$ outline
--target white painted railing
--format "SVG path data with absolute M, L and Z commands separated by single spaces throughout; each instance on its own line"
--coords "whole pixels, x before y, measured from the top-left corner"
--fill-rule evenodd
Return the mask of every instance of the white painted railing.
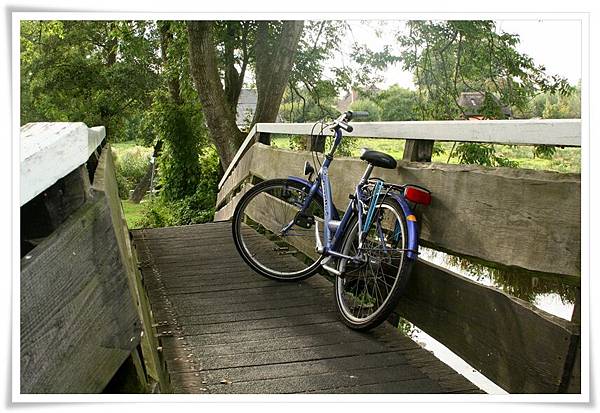
M 20 128 L 20 170 L 21 174 L 20 191 L 20 207 L 81 165 L 86 163 L 90 156 L 105 138 L 105 130 L 103 126 L 88 128 L 86 124 L 79 122 L 74 123 L 64 122 L 55 122 L 51 123 L 29 123 Z
M 574 147 L 581 147 L 581 119 L 532 119 L 527 120 L 433 121 L 371 122 L 356 122 L 352 124 L 354 129 L 352 133 L 347 133 L 346 136 L 366 138 L 405 139 L 506 144 L 515 145 L 552 145 Z M 257 133 L 287 134 L 294 135 L 309 135 L 319 133 L 320 126 L 313 123 L 258 123 L 251 129 L 219 183 L 218 189 L 221 188 L 247 149 L 253 142 Z

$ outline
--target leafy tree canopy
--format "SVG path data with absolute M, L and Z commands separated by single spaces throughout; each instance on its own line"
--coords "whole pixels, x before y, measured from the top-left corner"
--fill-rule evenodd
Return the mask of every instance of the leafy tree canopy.
M 419 91 L 418 101 L 421 119 L 455 119 L 464 114 L 458 102 L 460 92 L 479 92 L 485 95 L 489 104 L 485 106 L 483 114 L 493 118 L 498 116 L 500 106 L 514 107 L 522 110 L 526 108 L 530 99 L 540 92 L 570 94 L 571 88 L 566 79 L 556 75 L 548 75 L 544 66 L 537 65 L 531 57 L 518 51 L 516 47 L 520 36 L 499 31 L 493 21 L 411 21 L 407 23 L 408 34 L 399 34 L 398 39 L 402 49 L 401 56 L 404 68 L 412 72 Z
M 21 122 L 44 121 L 81 121 L 91 125 L 105 125 L 110 132 L 119 131 L 129 117 L 151 104 L 150 92 L 160 85 L 159 60 L 155 52 L 157 48 L 157 36 L 152 22 L 134 21 L 22 21 L 21 26 Z

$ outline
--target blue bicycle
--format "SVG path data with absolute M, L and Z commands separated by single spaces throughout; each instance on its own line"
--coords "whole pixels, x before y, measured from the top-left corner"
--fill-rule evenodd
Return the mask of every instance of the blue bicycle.
M 414 185 L 399 185 L 387 183 L 380 179 L 370 177 L 374 167 L 395 169 L 397 165 L 394 158 L 382 152 L 366 150 L 360 157 L 368 164 L 342 216 L 333 204 L 328 169 L 342 140 L 342 131 L 352 132 L 353 128 L 349 123 L 353 118 L 369 114 L 348 111 L 324 127 L 333 130 L 333 144 L 316 176 L 314 167 L 307 161 L 304 168 L 306 178 L 292 177 L 267 180 L 247 187 L 234 212 L 232 228 L 235 245 L 245 262 L 258 273 L 272 279 L 284 281 L 298 281 L 313 275 L 322 268 L 334 277 L 336 303 L 344 323 L 353 329 L 367 330 L 378 325 L 386 319 L 396 306 L 409 278 L 412 265 L 418 256 L 418 227 L 411 206 L 430 203 L 432 197 L 427 189 Z

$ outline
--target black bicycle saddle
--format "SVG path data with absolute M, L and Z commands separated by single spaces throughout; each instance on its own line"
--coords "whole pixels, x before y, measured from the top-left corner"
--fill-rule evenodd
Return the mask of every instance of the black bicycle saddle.
M 370 150 L 365 150 L 362 154 L 360 158 L 375 166 L 387 169 L 395 169 L 397 165 L 396 160 L 391 156 L 382 152 Z

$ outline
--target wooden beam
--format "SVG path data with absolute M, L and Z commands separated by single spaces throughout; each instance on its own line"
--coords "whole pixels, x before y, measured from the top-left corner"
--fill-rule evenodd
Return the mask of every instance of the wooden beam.
M 397 309 L 399 315 L 410 321 L 443 344 L 480 372 L 510 393 L 557 393 L 561 385 L 565 361 L 573 337 L 577 337 L 576 327 L 570 322 L 551 315 L 526 302 L 510 296 L 495 288 L 484 286 L 436 265 L 419 260 L 416 265 L 406 291 Z
M 30 123 L 21 127 L 20 134 L 20 168 L 21 190 L 20 205 L 22 206 L 56 182 L 80 166 L 86 163 L 88 159 L 104 139 L 105 135 L 104 127 L 89 128 L 83 123 L 55 122 L 57 123 Z
M 244 155 L 249 147 L 254 143 L 255 135 L 257 132 L 257 128 L 255 124 L 251 129 L 243 142 L 237 152 L 232 161 L 225 171 L 223 176 L 220 181 L 218 185 L 219 191 L 237 164 Z
M 103 149 L 94 178 L 93 190 L 105 194 L 109 208 L 110 216 L 113 225 L 116 242 L 128 285 L 131 299 L 136 305 L 137 312 L 144 334 L 142 340 L 142 348 L 149 371 L 153 378 L 158 382 L 163 393 L 170 393 L 170 383 L 164 365 L 164 361 L 158 353 L 159 342 L 156 338 L 148 298 L 142 282 L 141 274 L 139 270 L 137 256 L 132 244 L 129 230 L 126 221 L 118 191 L 115 174 L 115 167 L 110 146 L 107 144 Z
M 515 145 L 544 145 L 572 146 L 577 147 L 581 146 L 581 119 L 529 119 L 527 120 L 430 121 L 370 122 L 357 122 L 353 124 L 354 130 L 346 135 L 353 137 L 399 139 L 411 139 L 442 141 L 493 143 Z M 219 190 L 253 141 L 255 133 L 310 135 L 314 132 L 314 123 L 258 123 L 252 128 L 225 172 L 218 185 Z
M 90 184 L 86 166 L 81 166 L 62 178 L 20 208 L 21 257 L 27 253 L 45 237 L 49 235 L 54 231 L 75 211 L 82 206 L 90 196 Z
M 119 367 L 139 342 L 140 326 L 136 311 L 132 303 L 105 196 L 99 192 L 94 199 L 79 209 L 52 234 L 21 260 L 21 307 L 20 311 L 21 367 L 21 393 L 96 393 L 102 391 Z
M 386 122 L 356 122 L 352 124 L 354 129 L 352 133 L 344 133 L 345 136 L 369 138 L 410 139 L 441 141 L 473 142 L 507 144 L 514 145 L 536 145 L 540 144 L 581 147 L 581 119 L 529 119 L 527 120 L 492 120 L 470 121 L 465 120 L 451 121 L 408 121 Z M 310 135 L 315 123 L 260 123 L 256 125 L 257 132 L 266 132 L 276 134 Z
M 231 170 L 228 178 L 223 183 L 217 195 L 216 208 L 219 209 L 232 193 L 248 176 L 250 172 L 250 167 L 252 164 L 254 149 L 254 145 L 246 150 L 247 151 L 236 167 Z

